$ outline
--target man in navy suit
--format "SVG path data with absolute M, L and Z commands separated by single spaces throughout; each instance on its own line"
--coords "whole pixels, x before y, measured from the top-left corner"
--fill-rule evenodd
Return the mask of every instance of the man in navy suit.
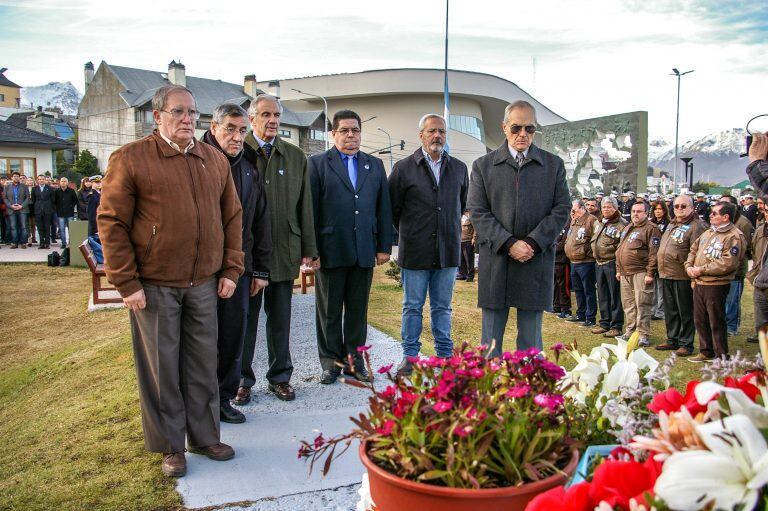
M 54 210 L 53 199 L 53 190 L 46 182 L 45 176 L 41 174 L 37 176 L 37 186 L 33 187 L 32 192 L 32 201 L 34 206 L 36 221 L 36 225 L 40 235 L 40 240 L 39 249 L 46 249 L 50 248 L 50 233 Z
M 332 129 L 334 148 L 309 158 L 309 167 L 319 259 L 314 262 L 316 270 L 316 329 L 322 373 L 321 384 L 333 384 L 342 371 L 337 362 L 345 363 L 348 355 L 354 356 L 354 367 L 344 369 L 346 373 L 366 382 L 369 378 L 357 348 L 365 344 L 367 337 L 367 311 L 373 268 L 388 261 L 391 252 L 392 232 L 392 215 L 386 174 L 381 160 L 359 150 L 361 139 L 361 123 L 359 115 L 349 110 L 341 110 L 334 115 Z

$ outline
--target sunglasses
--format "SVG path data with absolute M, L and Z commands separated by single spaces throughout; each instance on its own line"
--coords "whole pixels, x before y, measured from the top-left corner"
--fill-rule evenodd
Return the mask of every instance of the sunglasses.
M 534 125 L 528 125 L 524 126 L 518 125 L 512 124 L 514 125 L 509 126 L 509 129 L 512 134 L 516 134 L 520 133 L 520 131 L 524 129 L 527 133 L 533 135 L 536 131 L 536 126 Z
M 677 204 L 673 206 L 675 210 L 676 209 L 686 209 L 688 208 L 687 204 Z

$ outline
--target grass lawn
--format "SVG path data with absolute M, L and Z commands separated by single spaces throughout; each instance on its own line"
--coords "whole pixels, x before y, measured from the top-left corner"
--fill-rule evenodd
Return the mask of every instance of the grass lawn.
M 55 510 L 141 510 L 182 509 L 181 501 L 174 489 L 174 481 L 161 476 L 158 455 L 144 451 L 127 313 L 123 310 L 86 313 L 91 278 L 87 270 L 74 268 L 50 269 L 41 265 L 4 265 L 0 267 L 0 279 L 4 284 L 0 299 L 3 320 L 0 325 L 0 434 L 5 443 L 0 455 L 0 509 Z M 399 339 L 402 290 L 379 269 L 375 275 L 369 311 L 370 324 Z M 480 312 L 476 305 L 476 285 L 458 281 L 454 298 L 454 339 L 476 342 L 480 331 Z M 576 341 L 585 350 L 606 340 L 583 329 L 545 314 L 545 344 Z M 731 349 L 756 353 L 757 346 L 744 343 L 752 323 L 751 287 L 744 292 L 741 335 L 731 339 Z M 686 361 L 679 362 L 676 376 L 678 383 L 696 375 L 696 368 Z M 434 353 L 426 314 L 423 352 Z M 514 340 L 514 320 L 511 316 L 505 349 L 512 349 Z M 654 341 L 663 340 L 663 322 L 653 322 Z M 655 356 L 661 353 L 649 350 Z

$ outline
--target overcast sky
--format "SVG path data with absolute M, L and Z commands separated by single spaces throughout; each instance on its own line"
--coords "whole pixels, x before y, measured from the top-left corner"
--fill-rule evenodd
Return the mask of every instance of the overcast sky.
M 674 141 L 676 85 L 671 69 L 696 70 L 682 82 L 680 143 L 714 132 L 743 126 L 749 118 L 768 110 L 768 0 L 553 0 L 519 1 L 451 0 L 449 67 L 491 73 L 516 83 L 554 111 L 570 120 L 641 110 L 649 111 L 650 136 Z M 83 64 L 88 61 L 164 71 L 172 59 L 183 61 L 190 75 L 241 83 L 245 74 L 255 73 L 258 80 L 397 67 L 443 67 L 444 0 L 339 3 L 308 1 L 243 2 L 140 0 L 117 2 L 103 0 L 0 0 L 0 67 L 8 67 L 7 77 L 25 87 L 55 81 L 70 81 L 83 91 Z

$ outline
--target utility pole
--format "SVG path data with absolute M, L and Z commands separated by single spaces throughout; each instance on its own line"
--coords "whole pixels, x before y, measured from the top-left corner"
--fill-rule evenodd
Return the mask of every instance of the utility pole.
M 681 77 L 694 71 L 694 70 L 685 71 L 681 73 L 677 68 L 672 68 L 673 75 L 677 77 L 677 106 L 676 121 L 675 144 L 675 152 L 673 172 L 673 193 L 675 191 L 674 187 L 677 183 L 678 170 L 679 162 L 678 164 L 679 132 L 680 99 L 680 93 Z
M 389 142 L 389 149 L 390 169 L 390 173 L 392 172 L 393 168 L 393 158 L 391 149 L 392 147 L 391 137 L 389 133 L 380 127 L 377 127 L 377 130 L 381 131 L 387 135 Z
M 448 144 L 448 131 L 450 126 L 449 115 L 449 95 L 448 72 L 448 33 L 449 24 L 448 26 L 449 18 L 449 0 L 446 0 L 445 36 L 444 70 L 444 116 L 446 124 L 446 147 Z

